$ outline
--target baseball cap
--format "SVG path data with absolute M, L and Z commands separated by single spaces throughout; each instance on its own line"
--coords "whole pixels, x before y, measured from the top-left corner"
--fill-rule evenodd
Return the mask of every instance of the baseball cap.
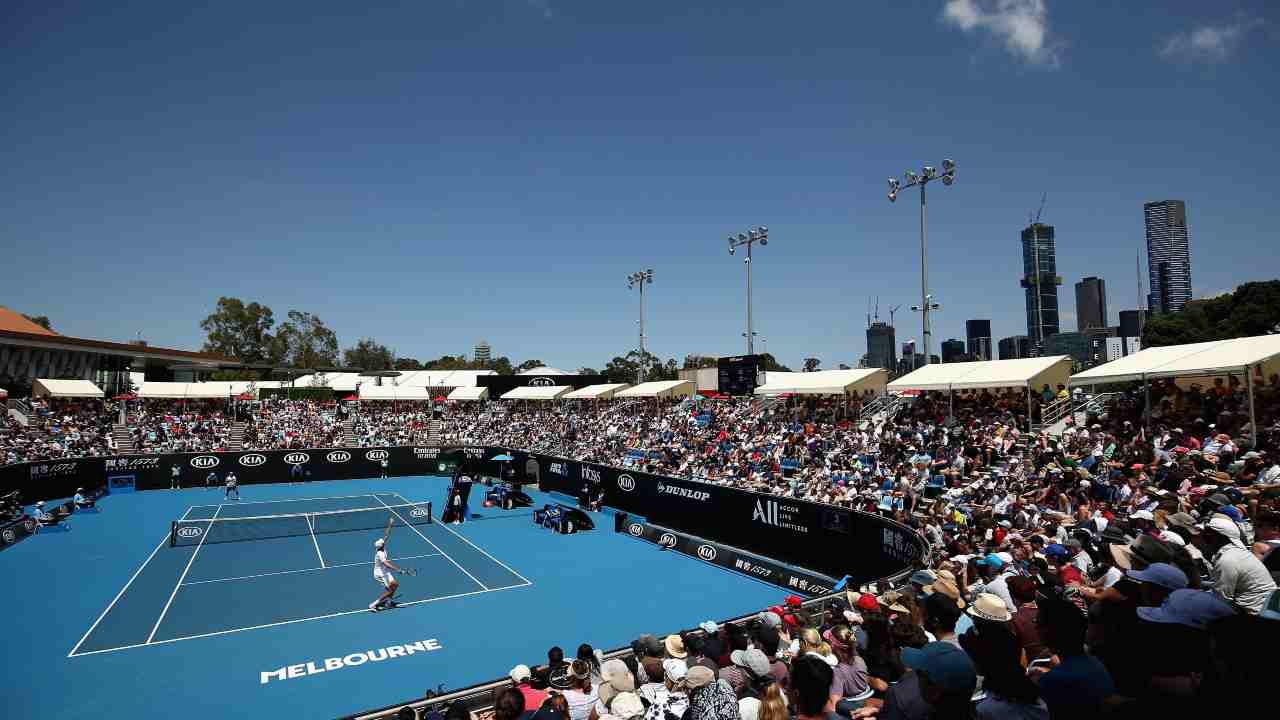
M 374 544 L 376 548 L 380 548 L 378 549 L 383 548 L 385 543 L 383 539 L 377 539 Z
M 1163 563 L 1154 563 L 1142 570 L 1126 570 L 1126 576 L 1138 581 L 1165 588 L 1172 591 L 1187 588 L 1188 580 L 1184 572 L 1171 564 Z
M 703 665 L 699 664 L 689 669 L 686 675 L 686 683 L 689 688 L 694 689 L 705 686 L 715 681 L 715 673 L 710 669 Z
M 1182 625 L 1193 628 L 1203 630 L 1214 620 L 1231 616 L 1235 614 L 1234 608 L 1210 592 L 1192 589 L 1179 589 L 1173 591 L 1158 608 L 1142 607 L 1137 609 L 1138 617 L 1151 622 Z
M 616 696 L 611 703 L 609 709 L 611 714 L 623 720 L 630 718 L 643 716 L 645 711 L 644 706 L 639 696 L 632 692 L 625 692 Z
M 531 670 L 527 665 L 519 664 L 512 669 L 509 674 L 512 681 L 518 684 L 531 678 Z
M 1219 513 L 1215 513 L 1204 526 L 1204 529 L 1214 531 L 1223 536 L 1233 543 L 1240 544 L 1240 533 L 1239 528 L 1233 520 L 1224 514 Z
M 996 569 L 1002 568 L 1004 564 L 1004 561 L 998 554 L 992 553 L 976 561 L 976 565 L 992 567 Z
M 1048 557 L 1066 557 L 1070 554 L 1065 546 L 1061 544 L 1056 543 L 1048 545 L 1044 549 L 1043 554 Z
M 971 694 L 976 686 L 977 676 L 972 662 L 964 651 L 951 643 L 943 642 L 931 642 L 919 649 L 906 647 L 901 650 L 901 657 L 904 665 L 928 676 L 930 682 L 939 686 L 949 693 L 962 693 Z
M 922 586 L 929 586 L 937 579 L 934 573 L 928 570 L 918 570 L 911 575 L 910 579 L 910 583 Z
M 799 596 L 795 595 L 790 595 L 785 598 L 784 602 L 787 607 L 792 608 L 800 607 L 803 601 Z
M 1200 531 L 1196 526 L 1195 520 L 1190 514 L 1183 512 L 1179 512 L 1166 516 L 1166 522 L 1170 525 L 1184 530 L 1193 535 L 1199 535 Z
M 1130 515 L 1130 519 L 1137 520 L 1141 520 L 1154 521 L 1154 516 L 1149 510 L 1140 510 Z
M 678 659 L 671 658 L 663 661 L 662 665 L 665 677 L 675 682 L 677 682 L 685 678 L 688 668 L 686 663 Z
M 713 621 L 709 620 L 699 624 L 699 628 L 709 634 L 714 634 L 718 632 L 719 628 L 718 624 Z M 761 617 L 768 613 L 762 612 Z

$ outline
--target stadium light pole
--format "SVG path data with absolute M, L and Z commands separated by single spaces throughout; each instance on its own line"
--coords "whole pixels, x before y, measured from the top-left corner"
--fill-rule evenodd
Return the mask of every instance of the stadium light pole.
M 627 289 L 638 288 L 640 300 L 639 313 L 639 345 L 641 360 L 638 373 L 638 381 L 643 383 L 645 369 L 644 365 L 645 353 L 644 297 L 644 289 L 646 284 L 652 284 L 654 275 L 653 268 L 638 271 L 627 276 Z
M 916 186 L 920 187 L 920 231 L 921 253 L 921 289 L 922 303 L 918 306 L 913 306 L 912 310 L 922 313 L 923 364 L 929 364 L 930 327 L 929 312 L 941 309 L 939 305 L 932 304 L 928 288 L 927 259 L 927 225 L 926 184 L 940 178 L 945 186 L 949 186 L 955 181 L 956 163 L 949 158 L 943 160 L 941 174 L 932 166 L 924 166 L 920 175 L 908 170 L 901 181 L 891 176 L 888 180 L 889 189 L 888 198 L 892 204 L 901 189 Z
M 747 324 L 746 331 L 747 355 L 753 355 L 754 340 L 752 316 L 752 247 L 757 241 L 762 246 L 768 245 L 768 228 L 764 226 L 750 229 L 746 232 L 728 236 L 728 250 L 730 255 L 734 255 L 737 248 L 743 246 L 747 247 L 747 256 L 745 260 L 747 279 Z

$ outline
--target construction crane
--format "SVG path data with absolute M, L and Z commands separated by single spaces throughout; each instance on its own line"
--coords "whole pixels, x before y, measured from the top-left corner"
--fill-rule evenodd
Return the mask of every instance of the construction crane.
M 890 321 L 890 326 L 894 327 L 893 317 L 895 312 L 903 305 L 899 304 L 889 309 Z
M 1029 212 L 1029 222 L 1032 232 L 1035 278 L 1034 282 L 1035 288 L 1037 323 L 1035 337 L 1031 339 L 1042 347 L 1044 340 L 1043 305 L 1041 289 L 1043 275 L 1040 264 L 1038 229 L 1041 217 L 1047 198 L 1047 192 L 1043 192 L 1039 207 L 1033 215 Z

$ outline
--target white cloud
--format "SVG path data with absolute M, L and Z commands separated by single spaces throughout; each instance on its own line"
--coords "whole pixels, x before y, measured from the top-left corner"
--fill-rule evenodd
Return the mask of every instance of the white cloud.
M 1226 60 L 1238 47 L 1246 35 L 1261 26 L 1264 22 L 1261 18 L 1251 17 L 1239 17 L 1233 21 L 1215 25 L 1201 25 L 1184 32 L 1177 33 L 1165 39 L 1158 50 L 1160 56 L 1168 60 L 1188 62 L 1193 61 L 1221 62 Z
M 1058 66 L 1058 47 L 1049 40 L 1048 11 L 1045 0 L 946 0 L 942 14 L 942 20 L 966 32 L 983 31 L 1002 41 L 1006 49 L 1016 57 L 1028 63 L 1053 67 Z

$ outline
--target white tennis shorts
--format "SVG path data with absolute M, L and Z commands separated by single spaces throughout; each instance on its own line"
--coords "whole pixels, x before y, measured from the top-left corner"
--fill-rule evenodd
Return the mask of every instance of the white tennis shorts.
M 374 579 L 388 589 L 395 580 L 394 576 L 389 572 L 385 572 L 382 576 L 376 575 L 375 574 Z

